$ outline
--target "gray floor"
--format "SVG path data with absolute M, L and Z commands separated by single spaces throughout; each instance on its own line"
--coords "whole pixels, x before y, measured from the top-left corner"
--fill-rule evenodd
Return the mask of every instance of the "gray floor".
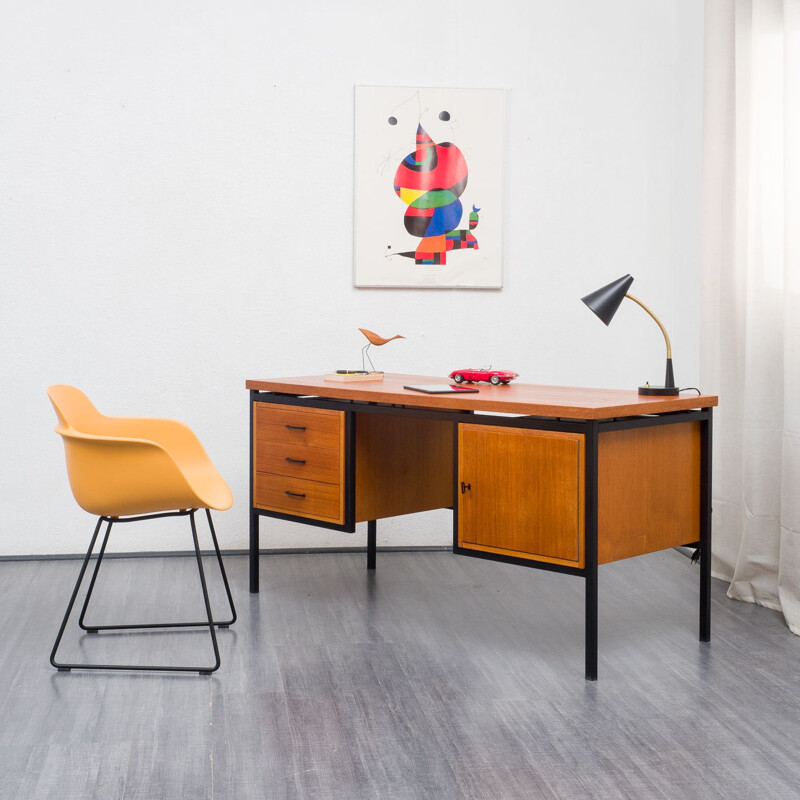
M 440 553 L 379 553 L 377 574 L 367 574 L 363 554 L 281 555 L 262 558 L 262 593 L 247 593 L 245 557 L 227 558 L 240 618 L 234 629 L 220 632 L 223 667 L 212 677 L 54 672 L 46 659 L 79 564 L 74 561 L 1 563 L 0 570 L 0 798 L 16 800 L 262 798 L 433 798 L 557 798 L 764 798 L 800 798 L 800 718 L 798 706 L 800 639 L 791 636 L 777 613 L 725 599 L 725 584 L 713 581 L 712 645 L 700 645 L 696 638 L 698 569 L 680 554 L 669 551 L 601 567 L 599 683 L 583 680 L 583 584 L 579 579 Z M 94 623 L 201 613 L 196 573 L 190 558 L 109 560 L 97 588 Z M 78 636 L 77 624 L 69 625 L 64 658 L 210 658 L 208 642 L 202 633 Z M 218 574 L 208 565 L 211 582 L 218 587 Z M 225 607 L 215 589 L 215 608 Z

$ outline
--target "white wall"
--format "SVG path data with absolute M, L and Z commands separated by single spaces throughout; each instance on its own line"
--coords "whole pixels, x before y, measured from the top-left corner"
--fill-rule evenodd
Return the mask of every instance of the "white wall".
M 247 547 L 248 447 L 246 378 L 318 373 L 359 360 L 360 326 L 408 336 L 375 354 L 386 371 L 441 375 L 460 365 L 490 362 L 520 371 L 524 382 L 628 388 L 663 379 L 664 345 L 658 328 L 629 302 L 607 330 L 579 301 L 580 296 L 629 271 L 637 278 L 633 288 L 663 319 L 673 339 L 676 379 L 683 386 L 697 383 L 699 325 L 698 216 L 702 62 L 702 4 L 693 0 L 468 0 L 424 3 L 419 30 L 407 3 L 154 0 L 135 2 L 30 0 L 4 4 L 0 34 L 0 345 L 2 429 L 0 555 L 83 551 L 93 523 L 72 501 L 45 386 L 63 381 L 83 388 L 103 413 L 180 417 L 195 429 L 235 493 L 234 510 L 217 516 L 223 547 Z M 504 290 L 500 291 L 355 290 L 352 285 L 353 86 L 357 84 L 506 87 Z M 382 522 L 378 544 L 446 544 L 451 540 L 448 511 Z M 362 545 L 365 539 L 265 520 L 264 546 Z M 119 533 L 117 549 L 183 549 L 191 546 L 185 530 L 174 520 Z

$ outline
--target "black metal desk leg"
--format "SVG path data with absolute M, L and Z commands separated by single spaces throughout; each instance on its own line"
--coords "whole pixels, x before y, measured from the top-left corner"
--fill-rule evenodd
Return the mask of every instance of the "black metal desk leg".
M 597 680 L 598 663 L 598 580 L 597 565 L 594 569 L 587 572 L 585 584 L 585 679 L 593 681 Z
M 699 611 L 699 641 L 710 642 L 711 606 L 710 590 L 711 586 L 712 530 L 711 468 L 712 464 L 712 409 L 708 407 L 708 420 L 701 423 L 701 493 L 700 548 L 700 588 Z
M 255 469 L 254 452 L 254 426 L 255 406 L 258 396 L 258 391 L 253 390 L 249 391 L 249 422 L 250 440 L 249 495 L 250 513 L 249 536 L 249 580 L 251 593 L 258 593 L 259 589 L 259 516 L 252 507 L 254 501 L 254 473 Z
M 599 426 L 595 420 L 588 424 L 585 439 L 585 528 L 584 532 L 585 550 L 585 679 L 593 681 L 597 680 L 598 666 L 598 489 L 598 452 Z
M 251 510 L 250 515 L 250 538 L 249 561 L 250 587 L 250 593 L 259 593 L 259 515 Z
M 376 520 L 368 520 L 367 543 L 367 569 L 372 569 L 373 571 L 376 567 L 376 544 L 377 522 Z

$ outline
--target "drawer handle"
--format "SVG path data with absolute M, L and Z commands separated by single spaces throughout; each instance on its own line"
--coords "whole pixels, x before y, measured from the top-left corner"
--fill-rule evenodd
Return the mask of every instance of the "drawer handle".
M 295 459 L 286 456 L 285 461 L 289 463 L 305 465 L 307 460 Z
M 303 426 L 295 426 L 287 424 L 285 426 L 286 429 L 291 430 L 305 431 L 307 427 Z
M 285 494 L 292 497 L 303 498 L 303 499 L 307 496 L 303 493 L 297 493 L 286 490 Z

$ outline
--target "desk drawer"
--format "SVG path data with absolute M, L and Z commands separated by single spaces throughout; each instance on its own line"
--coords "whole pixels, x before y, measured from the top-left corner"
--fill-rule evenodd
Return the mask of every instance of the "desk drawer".
M 261 403 L 255 405 L 255 432 L 256 446 L 263 443 L 282 443 L 341 450 L 344 436 L 344 412 Z
M 343 460 L 340 450 L 287 443 L 266 443 L 255 450 L 255 471 L 338 484 L 343 482 Z
M 265 473 L 257 473 L 254 477 L 254 498 L 256 507 L 316 519 L 339 523 L 343 522 L 343 501 L 341 485 Z

